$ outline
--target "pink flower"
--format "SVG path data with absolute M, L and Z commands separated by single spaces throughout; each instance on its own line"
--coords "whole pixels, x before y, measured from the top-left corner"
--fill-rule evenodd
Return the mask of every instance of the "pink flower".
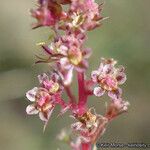
M 40 84 L 40 87 L 35 87 L 31 90 L 30 90 L 26 93 L 26 97 L 32 102 L 34 103 L 32 104 L 27 106 L 26 110 L 27 114 L 31 115 L 40 113 L 39 114 L 39 116 L 42 121 L 47 122 L 49 119 L 51 115 L 56 104 L 62 104 L 60 105 L 64 106 L 64 103 L 61 98 L 61 93 L 62 89 L 61 85 L 56 81 L 58 81 L 58 77 L 56 74 L 52 74 L 51 76 L 51 80 L 45 73 L 43 74 L 38 76 Z
M 65 18 L 65 14 L 66 13 L 62 12 L 62 8 L 60 4 L 56 2 L 54 2 L 47 0 L 39 0 L 39 7 L 35 10 L 32 9 L 31 11 L 32 17 L 36 18 L 38 22 L 33 24 L 33 28 L 36 28 L 42 26 L 54 26 L 60 19 L 64 19 Z
M 98 5 L 98 4 L 93 1 L 95 0 L 75 0 L 73 1 L 72 1 L 70 10 L 69 14 L 71 22 L 68 25 L 73 28 L 78 28 L 83 31 L 91 30 L 99 26 L 100 24 L 100 20 L 103 18 L 100 13 L 101 9 L 101 5 Z
M 93 81 L 99 85 L 94 88 L 94 94 L 97 96 L 102 96 L 105 92 L 106 91 L 108 92 L 108 96 L 114 99 L 116 99 L 120 97 L 122 93 L 122 91 L 119 87 L 119 85 L 122 85 L 126 80 L 126 76 L 124 72 L 124 68 L 122 66 L 118 68 L 115 67 L 116 61 L 112 59 L 102 59 L 99 69 L 92 72 L 91 77 Z
M 37 63 L 46 62 L 44 63 L 49 63 L 53 62 L 57 65 L 59 65 L 58 69 L 61 74 L 65 85 L 67 85 L 71 83 L 72 75 L 74 69 L 78 71 L 79 72 L 83 72 L 87 69 L 88 65 L 88 61 L 86 60 L 90 57 L 91 51 L 91 50 L 87 48 L 86 49 L 81 47 L 81 41 L 75 38 L 74 35 L 70 34 L 72 35 L 68 35 L 60 37 L 53 42 L 48 46 L 43 46 L 44 51 L 45 51 L 48 58 L 46 59 L 38 57 L 41 60 L 37 61 Z
M 82 140 L 83 142 L 88 143 L 94 143 L 98 138 L 102 136 L 104 132 L 108 121 L 107 122 L 107 118 L 104 117 L 95 113 L 95 112 L 94 110 L 94 115 L 91 111 L 91 109 L 88 110 L 88 111 L 81 116 L 77 115 L 75 115 L 75 118 L 79 121 L 71 125 L 72 130 L 79 134 L 79 136 Z
M 93 0 L 38 0 L 38 8 L 30 11 L 32 15 L 37 21 L 37 23 L 33 24 L 33 29 L 42 26 L 47 26 L 52 28 L 52 32 L 48 41 L 39 43 L 44 53 L 37 56 L 38 60 L 36 63 L 47 63 L 52 70 L 52 74 L 43 74 L 38 76 L 39 82 L 39 86 L 27 91 L 26 96 L 32 104 L 28 105 L 26 109 L 27 114 L 31 115 L 38 114 L 41 120 L 45 123 L 44 130 L 54 109 L 58 105 L 62 106 L 58 116 L 60 116 L 70 109 L 71 115 L 77 121 L 71 125 L 71 127 L 73 132 L 70 133 L 64 130 L 57 136 L 58 139 L 68 144 L 74 150 L 91 150 L 93 144 L 95 144 L 99 137 L 101 138 L 106 129 L 107 124 L 116 117 L 124 112 L 126 112 L 129 104 L 128 102 L 122 100 L 122 91 L 120 87 L 126 80 L 125 70 L 123 66 L 117 67 L 115 66 L 117 62 L 112 59 L 102 59 L 99 68 L 91 73 L 91 79 L 87 79 L 86 72 L 88 68 L 88 59 L 91 54 L 91 48 L 85 48 L 84 45 L 88 37 L 87 32 L 101 25 L 103 18 L 101 15 L 102 4 L 98 4 Z M 105 91 L 111 99 L 111 101 L 107 108 L 105 115 L 103 116 L 96 114 L 95 109 L 88 109 L 88 98 L 93 95 L 100 96 L 104 95 Z M 71 86 L 74 71 L 76 74 L 77 84 L 78 90 L 77 98 Z M 64 91 L 68 99 L 64 100 L 61 98 Z M 78 135 L 74 141 L 74 133 Z
M 124 101 L 120 98 L 121 99 L 116 99 L 111 101 L 111 103 L 108 107 L 106 113 L 106 118 L 108 118 L 110 120 L 114 119 L 116 117 L 121 114 L 125 112 L 127 112 L 128 106 L 129 106 L 129 102 L 128 101 Z

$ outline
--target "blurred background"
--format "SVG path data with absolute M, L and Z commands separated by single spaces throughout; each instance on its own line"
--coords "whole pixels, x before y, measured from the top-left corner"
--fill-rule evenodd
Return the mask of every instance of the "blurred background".
M 40 28 L 36 30 L 31 30 L 30 24 L 35 21 L 29 16 L 29 9 L 35 6 L 35 1 L 27 0 L 14 0 L 12 1 L 1 1 L 0 10 L 0 91 L 0 149 L 7 150 L 57 150 L 57 148 L 64 150 L 69 150 L 69 147 L 62 143 L 57 141 L 55 137 L 62 127 L 68 126 L 72 120 L 65 115 L 59 118 L 56 117 L 59 110 L 59 108 L 56 109 L 44 134 L 42 132 L 43 125 L 37 116 L 26 116 L 25 109 L 29 103 L 25 97 L 25 92 L 38 84 L 36 76 L 40 73 L 47 71 L 46 65 L 33 65 L 35 60 L 35 54 L 39 53 L 39 49 L 36 45 L 36 43 L 46 40 L 48 37 L 48 29 L 44 28 L 45 29 Z M 101 57 L 112 57 L 126 67 L 127 75 L 128 79 L 126 83 L 123 87 L 124 93 L 124 99 L 131 103 L 128 113 L 121 116 L 109 125 L 105 134 L 99 142 L 137 142 L 150 143 L 150 97 L 150 44 L 150 8 L 149 10 L 150 0 L 107 0 L 103 12 L 103 16 L 109 16 L 109 19 L 105 20 L 102 27 L 94 31 L 89 33 L 88 45 L 93 48 L 94 52 L 90 60 L 90 67 L 88 73 L 97 68 Z M 96 111 L 103 114 L 104 110 L 104 101 L 92 97 L 89 100 L 89 106 L 96 106 Z M 76 95 L 76 90 L 73 91 Z

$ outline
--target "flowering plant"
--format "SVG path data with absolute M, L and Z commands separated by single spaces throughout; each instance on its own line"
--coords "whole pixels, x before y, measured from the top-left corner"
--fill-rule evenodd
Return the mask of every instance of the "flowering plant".
M 84 44 L 87 39 L 87 32 L 93 30 L 101 25 L 101 21 L 105 19 L 101 16 L 102 4 L 98 4 L 93 0 L 38 0 L 38 8 L 30 10 L 32 15 L 38 22 L 33 24 L 33 28 L 49 26 L 54 31 L 54 35 L 49 43 L 40 43 L 41 49 L 43 50 L 44 56 L 37 56 L 38 59 L 35 63 L 43 63 L 50 64 L 52 68 L 51 72 L 45 73 L 38 75 L 39 82 L 39 86 L 34 88 L 26 93 L 26 97 L 33 103 L 27 106 L 26 111 L 29 115 L 39 114 L 39 118 L 44 122 L 44 130 L 56 105 L 61 105 L 61 110 L 59 115 L 63 115 L 66 111 L 70 111 L 71 115 L 76 122 L 71 125 L 72 134 L 68 133 L 63 130 L 61 132 L 57 137 L 70 145 L 73 150 L 91 150 L 96 141 L 103 135 L 109 122 L 121 114 L 127 111 L 129 103 L 122 99 L 122 91 L 120 87 L 126 80 L 125 70 L 123 66 L 116 67 L 117 62 L 113 59 L 109 59 L 101 58 L 101 60 L 99 68 L 91 73 L 91 78 L 87 79 L 85 76 L 86 71 L 88 68 L 88 59 L 91 54 L 91 49 L 84 46 Z M 94 108 L 88 108 L 87 101 L 89 96 L 95 96 L 100 97 L 104 95 L 104 93 L 107 93 L 110 99 L 110 104 L 106 107 L 106 112 L 103 116 L 96 113 Z M 74 71 L 77 75 L 78 87 L 78 98 L 76 98 L 72 92 L 71 87 Z M 64 101 L 62 94 L 64 93 L 65 91 L 68 97 L 68 101 Z M 76 139 L 71 135 L 73 134 L 77 135 Z

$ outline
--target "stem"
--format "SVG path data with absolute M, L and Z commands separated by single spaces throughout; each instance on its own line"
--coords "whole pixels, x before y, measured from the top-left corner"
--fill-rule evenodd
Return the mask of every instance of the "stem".
M 69 98 L 71 103 L 75 103 L 76 101 L 76 99 L 74 95 L 73 95 L 71 90 L 70 87 L 66 86 L 65 89 L 67 94 Z
M 78 71 L 77 75 L 78 81 L 78 92 L 79 96 L 78 101 L 78 105 L 79 109 L 85 110 L 83 109 L 85 109 L 85 105 L 87 101 L 87 95 L 85 91 L 85 84 L 84 77 L 84 73 L 79 73 Z
M 89 143 L 82 143 L 82 150 L 91 150 L 91 144 Z

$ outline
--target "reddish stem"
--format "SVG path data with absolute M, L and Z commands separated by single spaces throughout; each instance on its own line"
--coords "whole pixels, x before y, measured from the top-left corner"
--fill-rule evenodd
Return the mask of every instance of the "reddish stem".
M 78 102 L 78 106 L 80 110 L 81 108 L 81 112 L 86 110 L 85 109 L 85 108 L 87 100 L 87 95 L 85 91 L 85 84 L 84 77 L 84 73 L 79 73 L 79 71 L 77 75 L 78 79 L 78 93 L 79 97 L 78 100 L 79 98 Z
M 91 143 L 82 143 L 82 150 L 91 150 Z

